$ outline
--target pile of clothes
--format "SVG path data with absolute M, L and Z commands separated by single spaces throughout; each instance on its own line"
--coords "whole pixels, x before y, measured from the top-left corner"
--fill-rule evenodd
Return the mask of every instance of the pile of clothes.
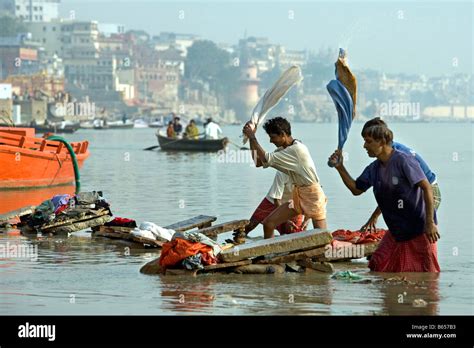
M 42 226 L 54 222 L 74 218 L 80 218 L 86 216 L 88 212 L 104 208 L 109 209 L 110 205 L 103 197 L 101 192 L 91 191 L 93 192 L 82 192 L 75 195 L 66 194 L 53 196 L 50 200 L 46 200 L 36 207 L 33 213 L 27 221 L 28 225 L 32 228 L 38 228 Z
M 119 217 L 115 217 L 114 219 L 110 221 L 105 223 L 104 226 L 113 227 L 119 227 L 136 228 L 137 226 L 136 221 L 132 219 L 125 218 Z
M 348 242 L 352 244 L 359 244 L 372 243 L 380 241 L 384 236 L 387 230 L 381 229 L 377 229 L 373 232 L 369 232 L 353 231 L 340 229 L 332 232 L 333 239 L 337 241 Z
M 184 268 L 190 270 L 202 269 L 207 265 L 218 264 L 217 256 L 222 252 L 221 246 L 208 237 L 196 231 L 188 231 L 184 232 L 175 232 L 170 242 L 165 243 L 162 247 L 162 251 L 160 256 L 159 263 L 164 269 L 169 268 Z

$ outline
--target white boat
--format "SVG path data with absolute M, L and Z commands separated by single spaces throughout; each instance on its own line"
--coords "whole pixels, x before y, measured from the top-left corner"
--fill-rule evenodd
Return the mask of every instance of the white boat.
M 111 121 L 107 123 L 109 129 L 127 129 L 134 128 L 135 124 L 132 121 L 128 120 L 127 119 L 124 123 L 121 119 L 120 121 Z
M 134 128 L 148 128 L 149 126 L 149 125 L 145 120 L 141 119 L 138 119 L 134 121 Z

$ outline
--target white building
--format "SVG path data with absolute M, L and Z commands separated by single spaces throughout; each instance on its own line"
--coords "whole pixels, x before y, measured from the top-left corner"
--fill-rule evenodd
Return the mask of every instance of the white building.
M 172 47 L 182 52 L 182 56 L 186 58 L 187 50 L 195 41 L 199 40 L 199 36 L 191 34 L 184 34 L 168 32 L 161 32 L 158 36 L 154 36 L 152 40 L 153 42 L 154 49 L 158 51 L 162 51 L 167 50 Z
M 45 21 L 47 22 L 59 18 L 59 8 L 60 0 L 0 0 L 0 12 L 5 12 L 26 22 L 34 22 Z

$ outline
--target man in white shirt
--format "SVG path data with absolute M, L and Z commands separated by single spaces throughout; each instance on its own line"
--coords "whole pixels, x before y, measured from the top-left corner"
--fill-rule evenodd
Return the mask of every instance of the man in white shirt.
M 273 153 L 266 152 L 257 141 L 255 134 L 255 126 L 249 121 L 242 130 L 249 139 L 253 157 L 256 162 L 256 166 L 266 168 L 270 166 L 288 175 L 293 186 L 293 199 L 281 205 L 269 216 L 263 221 L 264 229 L 264 238 L 272 238 L 274 229 L 282 223 L 300 214 L 312 219 L 314 228 L 326 228 L 326 209 L 327 199 L 321 187 L 312 158 L 306 146 L 291 136 L 291 125 L 287 120 L 281 117 L 277 117 L 267 121 L 263 127 L 269 136 L 271 141 L 277 148 Z
M 213 118 L 209 118 L 207 123 L 205 126 L 205 138 L 208 139 L 218 139 L 221 137 L 218 135 L 222 135 L 222 131 L 218 124 L 214 123 L 212 119 Z
M 287 202 L 292 199 L 292 190 L 293 188 L 288 175 L 277 170 L 272 186 L 266 196 L 255 210 L 250 219 L 250 223 L 245 227 L 245 234 L 239 233 L 237 230 L 234 234 L 234 242 L 239 244 L 245 242 L 245 236 L 258 226 L 261 223 L 277 208 L 282 204 Z M 303 215 L 300 214 L 277 226 L 276 228 L 280 235 L 303 231 L 305 228 L 303 221 Z

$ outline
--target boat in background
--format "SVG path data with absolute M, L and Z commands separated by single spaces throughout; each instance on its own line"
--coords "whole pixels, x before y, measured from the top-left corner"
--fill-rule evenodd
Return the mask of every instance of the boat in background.
M 216 152 L 225 149 L 225 148 L 229 142 L 228 138 L 216 139 L 199 139 L 175 138 L 169 138 L 162 132 L 158 131 L 156 134 L 161 150 L 178 151 L 205 152 Z
M 34 127 L 36 132 L 39 133 L 45 133 L 66 134 L 70 134 L 74 133 L 80 128 L 80 124 L 66 121 L 62 121 L 64 122 L 57 123 L 53 123 L 41 125 L 35 125 Z
M 126 122 L 120 121 L 111 121 L 107 122 L 107 127 L 110 129 L 129 129 L 134 128 L 134 123 L 129 120 L 124 121 Z
M 152 128 L 161 128 L 165 126 L 164 118 L 162 115 L 160 119 L 156 118 L 155 119 L 155 120 L 149 123 L 149 127 Z
M 36 137 L 34 128 L 5 127 L 0 127 L 0 190 L 9 189 L 40 187 L 47 187 L 70 184 L 75 181 L 74 164 L 68 149 L 62 142 Z M 70 143 L 76 157 L 78 169 L 80 169 L 90 154 L 88 150 L 89 145 L 88 141 Z
M 149 126 L 149 125 L 145 120 L 141 119 L 138 119 L 134 121 L 134 128 L 148 128 Z

